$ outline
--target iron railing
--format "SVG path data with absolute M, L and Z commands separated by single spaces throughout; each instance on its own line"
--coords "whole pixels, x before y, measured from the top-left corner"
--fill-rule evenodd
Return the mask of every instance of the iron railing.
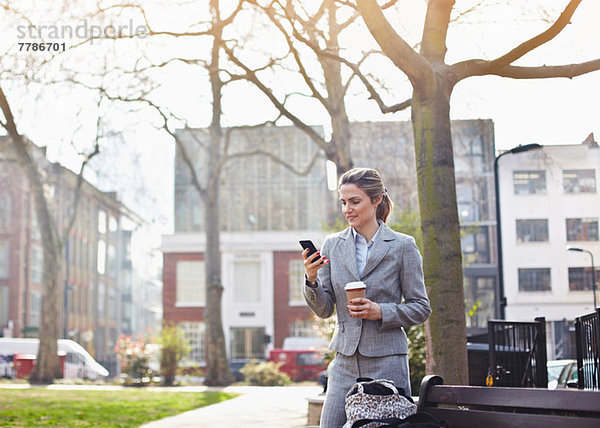
M 575 318 L 576 342 L 577 366 L 578 378 L 577 376 L 578 389 L 591 389 L 596 390 L 600 389 L 600 308 L 596 312 Z
M 548 382 L 546 366 L 547 362 L 545 317 L 537 317 L 534 322 L 520 322 L 492 320 L 488 321 L 489 354 L 490 364 L 490 375 L 494 381 L 489 383 L 495 386 L 518 387 L 535 387 L 546 388 Z

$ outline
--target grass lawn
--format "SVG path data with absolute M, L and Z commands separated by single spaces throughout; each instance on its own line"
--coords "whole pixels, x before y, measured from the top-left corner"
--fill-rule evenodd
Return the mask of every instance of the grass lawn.
M 111 391 L 50 390 L 34 388 L 22 390 L 14 389 L 0 389 L 0 427 L 21 427 L 44 426 L 69 427 L 136 427 L 147 422 L 232 398 L 237 395 L 218 392 L 191 392 L 149 391 L 142 389 Z

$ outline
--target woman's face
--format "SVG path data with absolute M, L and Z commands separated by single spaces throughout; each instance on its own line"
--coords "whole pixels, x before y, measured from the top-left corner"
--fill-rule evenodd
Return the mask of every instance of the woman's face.
M 350 226 L 358 230 L 376 220 L 376 209 L 382 198 L 381 196 L 372 201 L 370 197 L 360 188 L 354 184 L 344 184 L 339 188 L 341 207 L 342 212 Z

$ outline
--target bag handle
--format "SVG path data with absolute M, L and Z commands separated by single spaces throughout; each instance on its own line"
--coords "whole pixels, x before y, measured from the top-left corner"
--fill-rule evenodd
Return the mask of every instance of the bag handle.
M 359 428 L 372 422 L 379 422 L 387 424 L 388 427 L 400 428 L 414 426 L 424 426 L 450 428 L 448 422 L 444 420 L 440 420 L 430 413 L 425 411 L 421 411 L 402 419 L 396 417 L 376 419 L 362 419 L 354 422 L 351 428 Z
M 387 387 L 392 390 L 394 394 L 399 395 L 399 391 L 398 390 L 392 381 L 385 379 L 376 379 L 378 380 L 373 380 L 366 382 L 359 382 L 355 385 L 357 385 L 358 392 L 362 394 L 364 393 L 364 385 L 367 384 L 381 384 Z
M 400 428 L 405 425 L 406 420 L 394 417 L 389 418 L 373 419 L 364 419 L 358 420 L 354 422 L 351 428 L 359 428 L 370 423 L 374 422 L 378 422 L 387 424 L 387 426 L 396 427 Z

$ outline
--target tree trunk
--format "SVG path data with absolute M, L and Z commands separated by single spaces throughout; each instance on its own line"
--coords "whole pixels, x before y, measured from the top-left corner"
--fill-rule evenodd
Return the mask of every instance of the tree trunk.
M 205 265 L 206 279 L 206 301 L 204 311 L 204 317 L 206 325 L 207 346 L 206 359 L 207 364 L 205 380 L 205 384 L 211 386 L 227 385 L 233 382 L 233 376 L 227 359 L 225 339 L 223 328 L 221 304 L 223 289 L 221 278 L 220 232 L 219 215 L 219 183 L 221 170 L 223 134 L 220 120 L 222 113 L 222 106 L 221 101 L 223 84 L 219 76 L 219 55 L 223 42 L 222 38 L 223 24 L 220 19 L 219 0 L 211 0 L 210 7 L 213 20 L 213 44 L 211 54 L 211 63 L 208 69 L 210 78 L 213 102 L 208 159 L 208 175 L 207 186 L 203 195 L 205 207 L 206 231 Z
M 206 325 L 207 343 L 205 384 L 211 386 L 219 386 L 231 384 L 234 379 L 227 359 L 225 338 L 222 321 L 222 298 L 223 288 L 221 280 L 221 260 L 219 240 L 220 234 L 218 211 L 218 180 L 212 180 L 212 184 L 208 190 L 208 196 L 205 201 L 206 233 L 205 265 L 206 277 L 206 303 L 204 311 L 204 316 Z M 211 141 L 211 147 L 215 142 Z
M 59 363 L 57 352 L 57 341 L 59 337 L 60 293 L 61 288 L 59 277 L 62 272 L 62 248 L 56 227 L 55 215 L 53 216 L 44 192 L 42 174 L 35 157 L 28 149 L 28 144 L 17 129 L 9 103 L 1 87 L 0 88 L 0 108 L 4 114 L 5 122 L 1 124 L 7 131 L 20 166 L 26 175 L 30 189 L 33 195 L 38 222 L 43 245 L 43 277 L 44 287 L 41 319 L 39 331 L 39 348 L 35 367 L 30 378 L 31 383 L 44 384 L 52 383 L 55 378 L 60 376 Z
M 456 197 L 453 155 L 449 111 L 449 101 L 451 88 L 446 79 L 434 74 L 431 79 L 418 87 L 413 91 L 412 119 L 415 145 L 421 224 L 424 242 L 424 267 L 425 281 L 433 310 L 429 323 L 430 342 L 433 348 L 428 350 L 428 361 L 433 364 L 427 368 L 428 373 L 440 374 L 448 384 L 468 384 L 465 317 L 460 235 Z
M 63 264 L 61 246 L 55 247 L 52 243 L 44 242 L 43 249 L 44 258 L 43 265 L 44 272 L 43 276 L 44 280 L 44 287 L 40 328 L 39 333 L 40 342 L 35 367 L 30 377 L 30 383 L 35 384 L 51 384 L 55 378 L 61 377 L 60 373 L 59 360 L 57 356 L 57 341 L 60 336 L 59 320 L 61 300 L 60 297 L 62 288 L 60 278 Z
M 346 112 L 345 101 L 346 88 L 342 81 L 341 62 L 328 57 L 321 56 L 317 57 L 321 64 L 328 96 L 327 108 L 330 118 L 332 130 L 331 140 L 325 156 L 336 165 L 338 176 L 352 168 L 353 164 L 351 156 L 351 138 L 350 123 Z M 326 42 L 326 51 L 339 56 L 340 51 L 338 37 L 342 27 L 338 24 L 337 11 L 337 6 L 334 1 L 330 0 L 328 6 L 328 24 L 329 32 Z

